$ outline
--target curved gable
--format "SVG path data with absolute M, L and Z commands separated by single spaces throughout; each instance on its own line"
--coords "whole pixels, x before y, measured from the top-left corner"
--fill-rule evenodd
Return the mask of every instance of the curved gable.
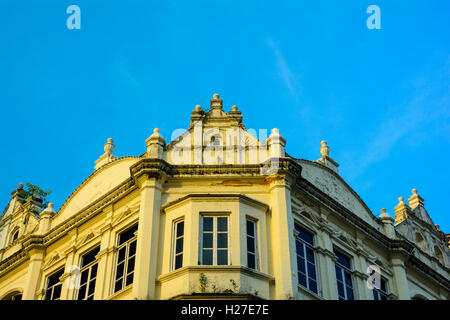
M 330 169 L 320 164 L 302 159 L 295 160 L 302 166 L 302 177 L 335 200 L 343 206 L 371 225 L 377 227 L 376 218 L 367 206 L 350 186 L 337 174 Z
M 69 197 L 55 215 L 52 222 L 56 225 L 66 220 L 77 213 L 85 207 L 101 197 L 110 191 L 130 177 L 130 166 L 137 162 L 140 159 L 137 157 L 123 157 L 125 158 L 120 158 L 108 164 L 93 172 Z

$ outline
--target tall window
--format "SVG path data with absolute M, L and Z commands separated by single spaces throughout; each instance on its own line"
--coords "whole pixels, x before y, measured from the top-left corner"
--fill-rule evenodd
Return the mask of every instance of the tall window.
M 304 287 L 317 294 L 318 290 L 315 259 L 314 250 L 314 242 L 313 235 L 299 227 L 300 226 L 295 226 L 295 230 L 298 232 L 298 236 L 296 238 L 296 251 L 297 255 L 298 277 L 299 284 Z
M 138 228 L 137 224 L 123 232 L 119 235 L 118 244 L 118 252 L 117 257 L 115 277 L 114 288 L 114 293 L 132 284 L 133 282 L 135 262 L 136 248 L 136 244 L 137 242 L 135 233 Z
M 172 253 L 173 251 L 173 258 L 172 265 L 173 270 L 175 270 L 182 267 L 183 265 L 183 261 L 184 229 L 184 221 L 179 221 L 174 223 L 174 229 L 173 248 Z
M 258 266 L 257 235 L 257 222 L 252 220 L 247 219 L 246 223 L 247 241 L 247 266 L 252 269 L 258 270 Z
M 77 300 L 93 300 L 95 288 L 98 264 L 95 257 L 99 253 L 100 247 L 96 247 L 96 248 L 90 251 L 82 256 L 81 267 L 81 274 L 80 287 L 78 291 L 78 295 Z
M 351 268 L 350 259 L 346 257 L 339 252 L 334 250 L 335 255 L 337 256 L 337 260 L 335 266 L 337 282 L 338 294 L 340 300 L 354 300 L 353 287 L 352 283 Z
M 60 277 L 62 276 L 64 272 L 64 268 L 61 268 L 61 269 L 57 271 L 48 277 L 47 282 L 47 287 L 45 296 L 45 300 L 60 300 L 61 290 L 62 286 L 62 282 L 60 281 Z
M 204 265 L 228 265 L 228 217 L 202 216 L 201 223 L 201 232 L 200 245 L 201 251 L 199 264 Z
M 387 300 L 388 293 L 387 286 L 387 282 L 385 279 L 381 278 L 380 281 L 380 288 L 374 288 L 373 291 L 374 300 Z

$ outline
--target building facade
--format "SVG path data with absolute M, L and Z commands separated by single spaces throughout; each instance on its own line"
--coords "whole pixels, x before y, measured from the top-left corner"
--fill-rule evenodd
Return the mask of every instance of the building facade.
M 383 209 L 377 218 L 357 194 L 339 175 L 338 164 L 330 156 L 330 150 L 324 140 L 320 147 L 321 158 L 314 161 L 294 158 L 285 151 L 286 141 L 275 128 L 267 138 L 264 131 L 246 130 L 241 113 L 235 105 L 225 113 L 220 97 L 215 94 L 208 111 L 197 105 L 192 112 L 189 128 L 167 145 L 157 128 L 146 141 L 147 152 L 140 156 L 117 157 L 113 155 L 114 143 L 110 138 L 104 146 L 104 153 L 95 163 L 95 170 L 72 193 L 56 213 L 51 203 L 44 209 L 38 192 L 24 199 L 22 184 L 12 192 L 11 199 L 0 218 L 0 299 L 112 299 L 357 299 L 372 300 L 395 299 L 450 299 L 448 238 L 431 219 L 418 192 L 414 189 L 406 204 L 402 197 L 394 210 L 395 220 Z

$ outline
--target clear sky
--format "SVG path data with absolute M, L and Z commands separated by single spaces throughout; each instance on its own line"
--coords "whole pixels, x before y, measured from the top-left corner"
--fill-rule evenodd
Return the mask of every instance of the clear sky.
M 412 188 L 417 188 L 432 219 L 445 232 L 450 233 L 449 203 L 450 153 L 450 0 L 441 0 L 261 1 L 205 0 L 201 1 L 23 0 L 0 0 L 0 97 L 1 115 L 0 138 L 0 203 L 3 209 L 19 182 L 30 182 L 53 191 L 49 198 L 58 209 L 68 196 L 94 170 L 94 162 L 103 152 L 103 145 L 109 137 L 114 138 L 117 156 L 140 155 L 145 151 L 145 140 L 157 126 L 168 142 L 174 129 L 187 128 L 191 111 L 197 103 L 207 108 L 213 93 L 220 93 L 226 111 L 236 104 L 242 111 L 246 128 L 265 129 L 278 128 L 287 141 L 286 151 L 294 157 L 314 160 L 320 157 L 320 140 L 327 140 L 331 150 L 330 156 L 340 164 L 340 173 L 377 216 L 384 206 L 392 216 L 399 197 L 410 198 Z M 66 25 L 68 5 L 77 4 L 81 10 L 81 29 L 69 30 Z M 381 29 L 369 30 L 366 25 L 368 5 L 377 4 L 381 11 Z

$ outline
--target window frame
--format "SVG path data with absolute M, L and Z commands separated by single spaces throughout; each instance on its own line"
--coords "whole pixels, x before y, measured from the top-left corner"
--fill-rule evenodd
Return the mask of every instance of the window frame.
M 45 292 L 44 299 L 45 300 L 61 300 L 61 296 L 63 283 L 60 278 L 63 274 L 64 276 L 64 270 L 65 270 L 64 266 L 61 266 L 53 272 L 49 274 L 46 278 Z M 58 282 L 49 287 L 50 278 L 60 273 L 62 274 L 58 277 Z M 60 286 L 59 296 L 57 299 L 53 299 L 54 289 L 58 286 Z M 48 294 L 50 290 L 51 292 L 51 296 L 49 299 Z
M 113 295 L 133 285 L 134 281 L 134 276 L 136 263 L 137 245 L 137 233 L 139 229 L 139 224 L 136 222 L 116 233 L 116 253 L 114 259 L 114 270 L 112 280 L 112 286 L 111 291 Z M 134 236 L 123 243 L 119 245 L 120 237 L 121 235 L 134 227 L 138 227 L 134 233 Z M 129 260 L 134 257 L 133 274 L 133 280 L 130 284 L 126 285 L 126 279 L 130 274 L 128 272 L 129 264 Z M 117 277 L 118 265 L 123 262 L 124 263 L 124 267 L 122 276 L 120 277 L 122 282 L 120 289 L 116 290 L 116 283 L 119 279 Z M 129 252 L 131 243 L 135 241 L 136 242 L 136 246 L 134 254 L 132 257 L 129 257 Z M 124 260 L 119 263 L 119 251 L 125 246 L 125 256 Z
M 247 216 L 245 221 L 246 225 L 246 249 L 247 267 L 253 270 L 258 271 L 260 270 L 259 253 L 259 247 L 258 242 L 259 236 L 258 229 L 259 221 L 256 219 Z M 248 228 L 247 222 L 251 222 L 253 226 L 253 233 L 254 231 L 253 239 L 255 251 L 254 253 L 250 253 L 248 247 L 248 237 L 252 237 L 248 234 Z M 249 265 L 249 260 L 248 258 L 249 254 L 253 254 L 255 257 L 255 268 L 251 268 Z
M 85 252 L 80 255 L 80 279 L 79 288 L 78 288 L 76 293 L 75 300 L 90 300 L 91 295 L 93 300 L 93 298 L 95 294 L 96 282 L 98 275 L 98 262 L 97 258 L 96 258 L 88 264 L 84 266 L 83 265 L 83 260 L 86 255 L 91 253 L 95 250 L 99 250 L 97 251 L 100 252 L 100 244 L 97 245 L 92 247 L 88 250 L 84 251 Z M 79 292 L 80 294 L 80 289 L 84 284 L 80 281 L 82 281 L 82 273 L 86 270 L 88 270 L 88 276 L 86 282 L 86 286 L 85 297 L 82 299 L 80 299 Z M 97 270 L 94 279 L 91 277 L 93 265 L 97 265 Z M 94 282 L 94 292 L 91 294 L 89 294 L 89 289 L 91 285 L 92 280 L 96 280 Z
M 223 213 L 206 213 L 200 213 L 199 225 L 200 229 L 199 236 L 199 249 L 198 264 L 208 266 L 224 266 L 231 265 L 230 238 L 230 215 Z M 219 233 L 226 233 L 222 231 L 220 232 L 217 229 L 217 224 L 218 218 L 227 218 L 227 232 L 226 230 L 227 237 L 227 264 L 217 264 L 218 251 L 222 249 L 217 247 L 217 236 Z M 203 223 L 204 218 L 213 218 L 213 223 L 212 230 L 213 238 L 212 240 L 213 244 L 213 248 L 205 248 L 212 251 L 212 264 L 204 264 L 203 259 L 203 236 L 204 232 Z M 211 231 L 207 231 L 207 233 L 211 233 Z
M 307 290 L 319 296 L 320 288 L 318 268 L 318 262 L 315 243 L 316 233 L 311 231 L 309 229 L 298 223 L 294 223 L 294 229 L 296 233 L 298 233 L 295 237 L 295 243 L 297 266 L 297 273 L 299 273 L 298 257 L 299 255 L 297 251 L 297 241 L 303 245 L 303 257 L 305 269 L 306 286 L 300 283 L 300 279 L 298 277 L 298 285 Z M 309 272 L 308 267 L 308 263 L 310 263 L 307 258 L 307 249 L 311 249 L 313 253 L 314 261 L 314 266 L 315 278 L 310 277 Z M 300 232 L 297 230 L 300 229 L 305 233 L 309 234 L 311 236 L 313 244 L 309 243 L 300 237 Z M 316 283 L 316 288 L 317 292 L 311 289 L 309 281 L 310 278 Z
M 341 250 L 334 247 L 333 252 L 337 258 L 335 262 L 335 269 L 337 289 L 338 299 L 341 300 L 356 300 L 356 299 L 353 275 L 353 258 L 352 256 L 347 254 Z M 347 289 L 348 285 L 345 282 L 345 276 L 347 272 L 350 276 L 352 295 L 352 299 L 348 299 Z M 338 262 L 338 255 L 347 260 L 348 260 L 350 269 Z M 344 299 L 341 299 L 341 296 L 339 294 L 339 282 L 342 282 L 342 284 L 344 288 Z M 337 272 L 336 268 L 340 268 L 342 281 L 338 280 Z
M 389 292 L 388 280 L 383 277 L 380 278 L 380 289 L 379 289 L 375 287 L 372 290 L 372 292 L 374 300 L 384 300 L 388 300 Z M 381 288 L 382 287 L 381 283 L 384 282 L 385 291 L 384 292 Z M 377 296 L 381 297 L 378 299 Z M 383 296 L 384 298 L 384 299 L 382 298 Z
M 172 233 L 171 260 L 171 265 L 170 270 L 173 271 L 177 270 L 183 267 L 184 263 L 184 258 L 185 246 L 184 242 L 185 238 L 185 232 L 186 226 L 184 217 L 180 218 L 173 221 Z M 177 226 L 181 223 L 183 223 L 183 233 L 182 235 L 178 237 L 177 234 Z M 177 240 L 182 239 L 182 251 L 177 253 L 176 248 Z M 176 265 L 176 259 L 178 255 L 182 255 L 181 262 L 181 266 L 177 268 Z

